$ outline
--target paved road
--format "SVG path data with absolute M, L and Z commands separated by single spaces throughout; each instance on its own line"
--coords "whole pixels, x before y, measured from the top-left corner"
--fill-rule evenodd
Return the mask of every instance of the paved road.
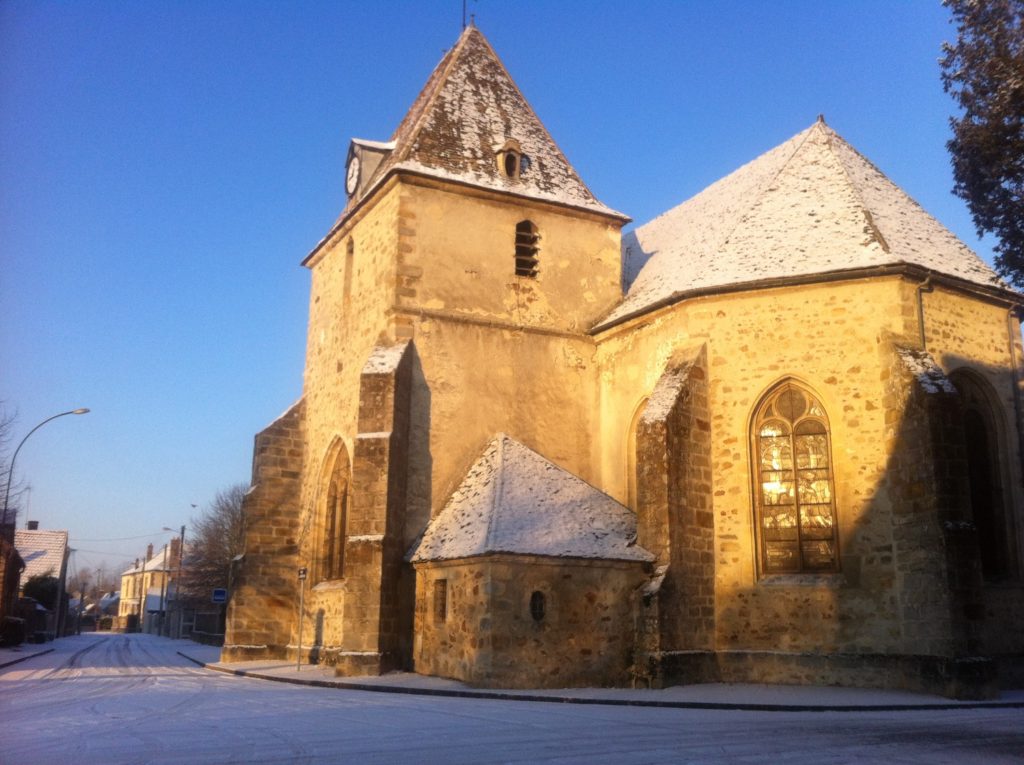
M 84 635 L 54 642 L 55 652 L 0 670 L 0 763 L 7 765 L 119 763 L 404 763 L 613 763 L 617 764 L 707 762 L 746 763 L 1024 763 L 1024 709 L 997 709 L 915 712 L 767 713 L 592 706 L 397 695 L 294 686 L 226 675 L 196 667 L 175 653 L 184 643 L 146 635 Z

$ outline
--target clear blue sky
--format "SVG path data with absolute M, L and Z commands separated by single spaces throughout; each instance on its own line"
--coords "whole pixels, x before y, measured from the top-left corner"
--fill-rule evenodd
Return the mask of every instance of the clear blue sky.
M 92 414 L 55 420 L 35 434 L 18 456 L 17 473 L 31 487 L 26 515 L 47 528 L 69 528 L 78 566 L 119 565 L 169 538 L 158 529 L 182 524 L 220 488 L 249 479 L 252 436 L 301 396 L 309 278 L 299 262 L 328 229 L 344 204 L 344 161 L 350 136 L 386 140 L 460 29 L 461 2 L 239 2 L 232 0 L 157 2 L 5 0 L 0 9 L 0 397 L 18 416 L 16 439 L 50 414 L 85 405 Z M 953 105 L 941 88 L 937 59 L 953 31 L 938 0 L 683 2 L 469 0 L 469 10 L 567 156 L 600 200 L 643 223 L 811 124 L 818 114 L 988 261 L 992 251 L 977 240 L 964 205 L 953 196 L 946 142 Z

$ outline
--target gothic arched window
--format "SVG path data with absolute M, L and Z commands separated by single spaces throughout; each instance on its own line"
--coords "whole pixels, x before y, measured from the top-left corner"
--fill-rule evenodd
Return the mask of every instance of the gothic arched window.
M 969 370 L 961 369 L 949 375 L 961 396 L 963 404 L 965 440 L 972 517 L 976 528 L 983 576 L 986 581 L 998 581 L 1012 577 L 1014 570 L 1014 555 L 1016 536 L 1011 516 L 1007 515 L 1002 466 L 1001 429 L 992 402 L 997 397 L 989 384 L 982 378 Z
M 320 580 L 340 579 L 344 574 L 344 555 L 347 530 L 347 513 L 349 497 L 348 455 L 342 445 L 334 460 L 333 467 L 330 472 L 321 510 L 321 530 L 318 567 Z
M 637 474 L 639 466 L 637 451 L 638 444 L 637 439 L 639 423 L 649 398 L 645 398 L 636 406 L 629 425 L 626 442 L 626 474 L 627 496 L 627 506 L 636 512 L 638 502 L 638 478 Z
M 756 515 L 759 532 L 761 570 L 763 574 L 825 572 L 838 571 L 838 551 L 829 426 L 827 416 L 819 401 L 808 391 L 792 382 L 785 382 L 774 389 L 765 397 L 755 415 L 751 436 L 754 462 Z

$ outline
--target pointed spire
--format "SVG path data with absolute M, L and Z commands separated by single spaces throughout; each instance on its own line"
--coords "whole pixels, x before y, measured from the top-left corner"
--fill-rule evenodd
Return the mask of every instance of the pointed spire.
M 402 170 L 606 214 L 625 220 L 629 218 L 603 205 L 593 196 L 542 124 L 479 29 L 471 22 L 463 31 L 454 47 L 444 56 L 392 136 L 393 148 L 350 201 L 346 213 L 394 171 Z

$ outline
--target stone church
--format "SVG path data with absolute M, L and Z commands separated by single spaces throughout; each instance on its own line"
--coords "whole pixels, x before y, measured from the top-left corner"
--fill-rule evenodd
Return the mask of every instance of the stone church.
M 352 139 L 346 169 L 347 206 L 303 263 L 312 278 L 303 397 L 255 438 L 252 488 L 245 501 L 246 545 L 235 574 L 223 660 L 296 657 L 333 665 L 341 676 L 409 670 L 486 687 L 648 686 L 719 681 L 900 687 L 967 697 L 991 697 L 1001 684 L 1021 682 L 1024 651 L 1024 493 L 1020 295 L 819 118 L 812 126 L 652 221 L 624 235 L 629 218 L 596 199 L 550 136 L 480 31 L 469 26 L 439 64 L 389 141 Z

